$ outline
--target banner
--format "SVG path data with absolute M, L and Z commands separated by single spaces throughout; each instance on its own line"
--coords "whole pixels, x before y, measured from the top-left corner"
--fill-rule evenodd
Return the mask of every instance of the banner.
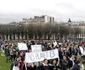
M 54 50 L 44 51 L 40 52 L 28 53 L 25 54 L 25 62 L 28 63 L 36 62 L 43 61 L 45 59 L 49 59 L 47 60 L 52 59 L 59 58 L 58 49 L 56 49 Z
M 41 52 L 42 50 L 42 49 L 41 45 L 31 45 L 32 52 Z
M 18 43 L 18 49 L 21 50 L 28 50 L 27 45 L 24 43 Z

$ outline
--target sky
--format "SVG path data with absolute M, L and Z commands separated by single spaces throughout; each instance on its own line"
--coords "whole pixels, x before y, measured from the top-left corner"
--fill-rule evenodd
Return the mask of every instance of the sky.
M 69 20 L 67 19 L 71 18 L 72 21 L 85 21 L 85 0 L 0 0 L 0 23 L 8 23 L 14 21 L 16 21 L 17 22 L 22 20 L 22 18 L 29 18 L 34 16 L 38 16 L 45 15 L 51 16 L 55 18 L 55 21 L 65 21 L 65 22 Z

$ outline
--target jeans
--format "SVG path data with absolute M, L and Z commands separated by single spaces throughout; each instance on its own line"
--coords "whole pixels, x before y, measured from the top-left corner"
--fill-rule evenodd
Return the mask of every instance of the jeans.
M 6 56 L 6 62 L 8 62 L 10 58 L 10 56 Z

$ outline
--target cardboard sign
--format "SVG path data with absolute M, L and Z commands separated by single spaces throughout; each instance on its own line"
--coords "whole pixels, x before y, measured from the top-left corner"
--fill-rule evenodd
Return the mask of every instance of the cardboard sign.
M 31 45 L 32 52 L 41 52 L 42 50 L 42 49 L 41 45 Z
M 28 50 L 27 45 L 24 43 L 18 43 L 18 49 L 21 50 Z

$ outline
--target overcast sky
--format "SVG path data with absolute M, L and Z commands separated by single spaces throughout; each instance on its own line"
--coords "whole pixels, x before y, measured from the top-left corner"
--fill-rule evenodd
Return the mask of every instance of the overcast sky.
M 68 18 L 72 18 L 70 19 L 74 21 L 78 21 L 82 20 L 80 21 L 85 21 L 85 0 L 0 0 L 0 23 L 6 23 L 14 21 L 21 21 L 23 17 L 24 18 L 27 18 L 32 17 L 36 15 L 36 16 L 40 15 L 38 16 L 43 15 L 47 15 L 55 17 L 55 21 L 68 21 Z

